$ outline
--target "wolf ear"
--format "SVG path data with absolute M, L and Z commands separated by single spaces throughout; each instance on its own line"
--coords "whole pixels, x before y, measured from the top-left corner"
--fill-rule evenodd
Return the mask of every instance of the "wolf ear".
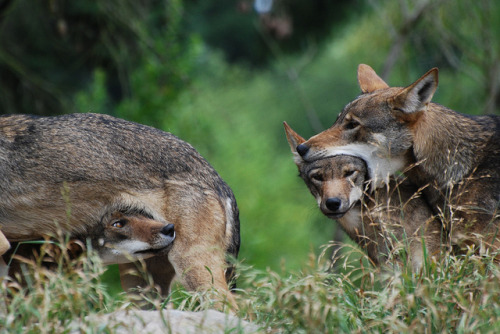
M 369 66 L 361 63 L 358 67 L 358 79 L 359 85 L 363 93 L 370 93 L 376 90 L 387 88 L 389 87 L 385 81 L 380 78 L 373 69 Z
M 411 114 L 421 110 L 430 102 L 438 86 L 438 69 L 434 68 L 430 70 L 414 83 L 404 89 L 393 98 L 391 99 L 390 103 L 393 109 L 397 109 L 407 114 Z
M 296 151 L 297 146 L 305 142 L 306 140 L 295 132 L 286 122 L 283 122 L 287 139 L 291 149 L 292 153 L 297 153 L 297 149 Z

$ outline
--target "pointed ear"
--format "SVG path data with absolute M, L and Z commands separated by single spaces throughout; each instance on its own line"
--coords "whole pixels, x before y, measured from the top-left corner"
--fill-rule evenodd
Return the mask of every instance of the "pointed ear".
M 306 141 L 304 138 L 299 135 L 293 130 L 291 128 L 286 122 L 283 122 L 287 139 L 291 149 L 292 153 L 297 153 L 296 147 Z
M 358 67 L 358 79 L 359 85 L 363 93 L 370 93 L 376 90 L 387 88 L 389 87 L 385 81 L 380 78 L 373 69 L 369 66 L 361 63 Z
M 430 102 L 438 86 L 438 68 L 434 68 L 430 70 L 414 83 L 404 89 L 393 98 L 389 102 L 392 108 L 399 110 L 407 114 L 411 114 L 421 110 Z

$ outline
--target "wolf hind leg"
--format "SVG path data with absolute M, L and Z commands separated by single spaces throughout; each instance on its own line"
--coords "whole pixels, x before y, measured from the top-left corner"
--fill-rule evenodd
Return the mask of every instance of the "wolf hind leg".
M 169 256 L 175 268 L 179 282 L 189 291 L 210 291 L 215 290 L 214 300 L 213 304 L 216 309 L 223 310 L 226 305 L 231 309 L 238 309 L 234 297 L 230 291 L 226 281 L 225 268 L 227 265 L 225 258 L 224 252 L 218 249 L 214 249 L 213 246 L 209 247 L 205 247 L 198 245 L 189 249 L 179 250 L 179 252 L 173 250 Z
M 176 207 L 171 207 L 176 214 L 175 220 L 169 215 L 169 220 L 174 222 L 177 237 L 168 255 L 170 261 L 175 269 L 178 281 L 188 290 L 193 291 L 216 291 L 214 307 L 222 310 L 227 303 L 232 310 L 237 308 L 234 297 L 230 291 L 226 279 L 226 272 L 228 265 L 226 258 L 226 254 L 228 247 L 228 230 L 226 225 L 228 220 L 227 214 L 222 202 L 216 194 L 206 192 L 196 199 L 196 204 L 188 203 L 181 203 Z

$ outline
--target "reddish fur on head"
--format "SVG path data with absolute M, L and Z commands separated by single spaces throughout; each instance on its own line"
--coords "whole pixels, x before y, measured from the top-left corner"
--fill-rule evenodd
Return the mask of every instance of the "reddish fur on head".
M 361 64 L 358 69 L 358 81 L 363 94 L 346 106 L 332 127 L 312 137 L 301 145 L 300 155 L 306 162 L 342 154 L 357 156 L 366 161 L 368 165 L 370 177 L 378 186 L 387 181 L 390 176 L 414 162 L 411 158 L 411 150 L 413 143 L 412 123 L 417 122 L 435 92 L 437 85 L 437 69 L 432 69 L 413 84 L 405 88 L 390 87 L 367 65 Z
M 300 144 L 299 156 L 303 161 L 310 162 L 338 155 L 352 155 L 362 158 L 368 165 L 370 179 L 378 186 L 388 182 L 391 176 L 400 171 L 405 173 L 416 186 L 425 188 L 425 195 L 433 210 L 453 218 L 453 229 L 453 239 L 463 234 L 475 239 L 480 235 L 484 241 L 488 235 L 487 243 L 500 245 L 496 238 L 500 222 L 498 215 L 500 196 L 500 118 L 496 116 L 466 116 L 431 101 L 438 85 L 438 68 L 433 68 L 407 87 L 389 87 L 368 65 L 360 65 L 358 69 L 358 80 L 362 93 L 345 107 L 332 127 Z

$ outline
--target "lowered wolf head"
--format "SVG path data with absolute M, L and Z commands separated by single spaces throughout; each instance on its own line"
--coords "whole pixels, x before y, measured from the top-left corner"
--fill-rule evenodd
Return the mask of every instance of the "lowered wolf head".
M 362 93 L 358 98 L 346 105 L 336 121 L 330 128 L 312 137 L 295 148 L 299 157 L 309 162 L 335 155 L 351 155 L 360 157 L 368 163 L 369 176 L 377 185 L 388 181 L 388 177 L 410 165 L 412 161 L 411 149 L 413 145 L 412 127 L 423 114 L 435 91 L 438 83 L 437 68 L 432 69 L 418 80 L 406 88 L 390 87 L 367 65 L 361 64 L 358 68 L 358 80 Z
M 174 225 L 161 222 L 154 220 L 139 214 L 126 214 L 119 212 L 115 212 L 110 215 L 105 216 L 102 221 L 101 226 L 104 229 L 91 238 L 94 248 L 96 249 L 104 264 L 108 264 L 127 263 L 137 259 L 145 259 L 159 254 L 164 255 L 171 249 L 175 236 Z
M 299 174 L 306 184 L 312 194 L 316 199 L 319 207 L 323 214 L 328 217 L 334 219 L 342 218 L 352 207 L 360 201 L 363 195 L 365 186 L 365 180 L 367 180 L 367 167 L 365 162 L 361 159 L 357 157 L 345 155 L 339 155 L 316 160 L 309 162 L 303 160 L 296 151 L 296 147 L 306 141 L 294 131 L 285 123 L 285 130 L 292 152 L 295 156 L 295 162 L 299 170 Z

